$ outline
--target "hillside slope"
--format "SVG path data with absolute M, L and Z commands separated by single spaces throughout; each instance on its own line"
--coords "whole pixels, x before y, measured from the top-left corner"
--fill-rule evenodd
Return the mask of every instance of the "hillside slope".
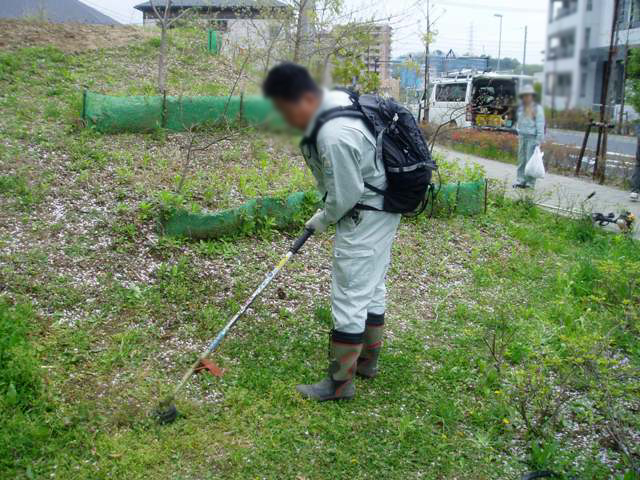
M 286 232 L 274 230 L 269 219 L 260 219 L 234 238 L 197 242 L 161 236 L 157 229 L 159 207 L 216 210 L 238 205 L 250 198 L 313 188 L 295 137 L 256 130 L 205 129 L 189 133 L 171 133 L 160 129 L 144 134 L 101 135 L 79 123 L 83 88 L 111 94 L 155 94 L 157 37 L 124 46 L 69 53 L 48 45 L 0 52 L 0 478 L 111 479 L 266 479 L 513 480 L 529 470 L 553 469 L 572 479 L 635 478 L 630 470 L 640 457 L 640 311 L 640 249 L 626 237 L 604 235 L 587 222 L 564 220 L 538 211 L 528 196 L 510 203 L 500 185 L 493 185 L 488 214 L 470 219 L 447 212 L 441 217 L 402 220 L 388 276 L 387 324 L 379 378 L 357 382 L 357 397 L 351 402 L 317 405 L 302 400 L 295 391 L 295 383 L 315 381 L 325 375 L 333 230 L 312 238 L 228 336 L 214 358 L 227 371 L 221 379 L 202 374 L 191 379 L 177 401 L 183 416 L 172 426 L 158 427 L 149 413 L 288 248 L 303 224 Z M 239 76 L 239 65 L 205 52 L 206 31 L 174 30 L 171 49 L 168 94 L 229 95 Z M 482 178 L 483 172 L 455 161 L 439 162 L 445 182 Z M 258 78 L 250 67 L 236 88 L 256 91 Z M 185 161 L 190 142 L 204 148 Z
M 153 29 L 133 26 L 120 26 L 94 25 L 78 23 L 54 23 L 41 21 L 15 20 L 0 18 L 0 50 L 15 50 L 35 46 L 51 46 L 70 53 L 102 48 L 113 48 L 138 44 L 158 35 Z
M 118 25 L 119 22 L 84 3 L 78 0 L 3 0 L 0 4 L 0 18 L 13 18 L 17 19 L 26 18 L 35 18 L 55 23 L 72 22 L 85 24 L 106 25 Z

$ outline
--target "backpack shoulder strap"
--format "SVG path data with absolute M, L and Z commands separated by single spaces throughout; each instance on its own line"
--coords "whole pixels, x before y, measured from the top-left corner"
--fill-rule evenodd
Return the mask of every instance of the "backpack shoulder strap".
M 307 144 L 316 145 L 318 134 L 324 125 L 331 120 L 342 117 L 349 117 L 353 118 L 364 119 L 364 115 L 356 105 L 337 107 L 326 111 L 320 114 L 312 131 L 309 136 L 308 136 L 303 139 L 303 143 Z

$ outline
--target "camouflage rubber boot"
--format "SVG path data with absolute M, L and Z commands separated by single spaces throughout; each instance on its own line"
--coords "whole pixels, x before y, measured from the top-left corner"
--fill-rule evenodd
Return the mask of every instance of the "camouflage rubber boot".
M 357 360 L 360 354 L 362 347 L 363 334 L 351 334 L 339 332 L 334 330 L 331 335 L 329 354 L 329 369 L 327 378 L 317 383 L 308 385 L 299 385 L 295 388 L 305 397 L 312 400 L 321 401 L 345 399 L 351 399 L 355 394 L 355 386 L 353 381 L 357 365 Z
M 357 374 L 366 378 L 372 378 L 376 376 L 378 372 L 378 360 L 381 348 L 384 329 L 384 314 L 375 314 L 369 313 L 367 317 L 363 348 L 359 360 L 358 358 Z

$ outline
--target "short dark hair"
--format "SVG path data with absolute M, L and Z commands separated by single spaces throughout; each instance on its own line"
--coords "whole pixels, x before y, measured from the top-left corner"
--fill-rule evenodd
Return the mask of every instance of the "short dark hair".
M 273 67 L 269 72 L 262 86 L 264 96 L 268 98 L 296 102 L 306 93 L 312 92 L 317 94 L 320 90 L 319 87 L 305 67 L 290 62 L 286 62 Z

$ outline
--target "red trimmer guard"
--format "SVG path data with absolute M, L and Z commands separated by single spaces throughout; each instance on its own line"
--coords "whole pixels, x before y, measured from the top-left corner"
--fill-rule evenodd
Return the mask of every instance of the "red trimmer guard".
M 214 363 L 206 359 L 202 359 L 200 364 L 195 370 L 196 373 L 200 373 L 206 371 L 217 377 L 222 377 L 225 370 L 221 368 Z

